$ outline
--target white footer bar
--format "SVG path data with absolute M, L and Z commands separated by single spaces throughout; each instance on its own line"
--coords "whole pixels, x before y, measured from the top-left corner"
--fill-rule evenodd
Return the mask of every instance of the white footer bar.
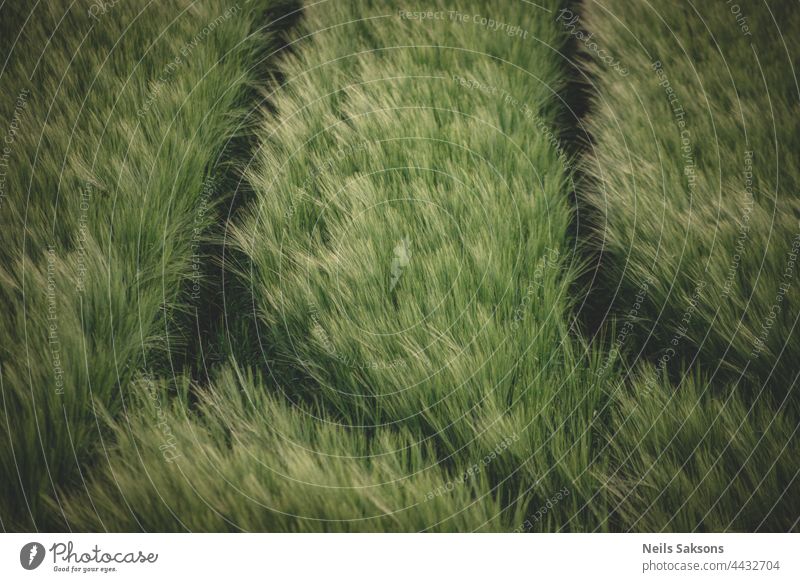
M 431 580 L 539 580 L 578 579 L 579 575 L 593 580 L 800 580 L 800 536 L 794 534 L 320 534 L 0 534 L 0 580 L 159 580 L 190 576 L 192 581 L 210 579 L 235 581 L 255 578 L 265 580 L 321 580 L 334 582 L 385 581 L 419 582 Z

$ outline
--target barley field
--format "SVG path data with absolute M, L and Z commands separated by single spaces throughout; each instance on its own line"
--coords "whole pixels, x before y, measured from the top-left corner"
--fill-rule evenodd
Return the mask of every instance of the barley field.
M 177 0 L 168 4 L 139 0 L 30 3 L 12 0 L 0 4 L 0 304 L 0 523 L 4 531 L 315 532 L 783 532 L 800 530 L 800 402 L 797 397 L 800 299 L 800 150 L 799 15 L 792 1 L 691 2 L 438 0 L 421 5 L 373 0 Z

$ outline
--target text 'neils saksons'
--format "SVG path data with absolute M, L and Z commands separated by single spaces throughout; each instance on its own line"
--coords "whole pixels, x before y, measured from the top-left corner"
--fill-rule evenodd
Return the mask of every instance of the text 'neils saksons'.
M 674 546 L 666 543 L 661 543 L 657 544 L 643 544 L 643 553 L 660 553 L 658 554 L 671 553 L 685 554 L 692 553 L 716 553 L 720 554 L 724 553 L 724 548 L 721 544 L 720 546 L 712 545 L 678 544 Z

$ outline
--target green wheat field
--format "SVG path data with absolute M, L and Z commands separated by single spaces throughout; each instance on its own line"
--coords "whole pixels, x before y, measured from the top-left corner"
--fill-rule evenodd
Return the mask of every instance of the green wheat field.
M 463 0 L 408 3 L 383 0 L 51 0 L 0 1 L 0 524 L 3 531 L 533 532 L 800 531 L 800 329 L 800 14 L 796 1 Z

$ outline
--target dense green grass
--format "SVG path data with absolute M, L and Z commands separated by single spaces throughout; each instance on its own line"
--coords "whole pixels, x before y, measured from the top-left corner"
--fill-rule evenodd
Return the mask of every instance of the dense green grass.
M 771 391 L 784 393 L 794 382 L 800 337 L 794 332 L 800 299 L 796 262 L 800 241 L 800 188 L 798 98 L 800 91 L 794 68 L 800 53 L 800 42 L 793 33 L 800 25 L 800 16 L 791 3 L 739 2 L 753 35 L 744 35 L 730 10 L 708 5 L 694 9 L 690 4 L 656 6 L 587 2 L 584 19 L 578 26 L 594 31 L 596 44 L 621 58 L 630 75 L 615 75 L 596 60 L 591 69 L 596 82 L 593 112 L 586 125 L 594 140 L 586 171 L 597 181 L 587 200 L 596 209 L 597 239 L 606 254 L 601 273 L 605 293 L 622 312 L 630 308 L 631 299 L 646 279 L 655 279 L 639 312 L 643 353 L 664 361 L 663 369 L 677 370 L 682 359 L 697 359 L 720 385 L 744 375 L 757 387 L 769 381 Z
M 797 461 L 798 421 L 796 403 L 783 400 L 777 405 L 765 395 L 754 401 L 742 396 L 743 385 L 723 387 L 710 381 L 698 372 L 686 374 L 676 386 L 659 377 L 654 367 L 647 367 L 635 376 L 635 382 L 615 393 L 612 419 L 608 431 L 607 465 L 614 468 L 603 485 L 612 498 L 607 502 L 620 529 L 638 531 L 788 531 L 797 529 L 799 484 Z
M 192 255 L 211 221 L 220 195 L 207 186 L 207 177 L 220 173 L 218 158 L 240 123 L 242 99 L 256 75 L 255 67 L 272 42 L 264 13 L 279 3 L 266 1 L 239 5 L 189 1 L 176 3 L 120 2 L 101 12 L 65 2 L 38 3 L 35 7 L 5 2 L 0 10 L 6 54 L 1 78 L 5 94 L 0 115 L 3 130 L 17 128 L 7 161 L 0 233 L 0 272 L 2 301 L 2 406 L 3 444 L 0 448 L 0 497 L 3 527 L 60 529 L 68 527 L 58 507 L 61 490 L 80 487 L 85 469 L 97 461 L 105 443 L 95 413 L 117 414 L 136 371 L 165 361 L 169 322 L 178 309 L 191 309 Z
M 615 398 L 615 421 L 609 427 L 609 465 L 614 466 L 609 489 L 617 499 L 613 506 L 624 526 L 639 530 L 786 530 L 797 527 L 800 505 L 797 375 L 798 335 L 796 331 L 800 282 L 795 262 L 800 244 L 800 187 L 797 61 L 800 45 L 795 34 L 800 18 L 791 3 L 737 2 L 752 34 L 748 35 L 728 6 L 683 4 L 658 5 L 588 1 L 574 29 L 592 31 L 594 46 L 583 42 L 594 101 L 585 127 L 593 139 L 583 168 L 591 184 L 582 190 L 585 213 L 593 217 L 595 242 L 602 255 L 597 288 L 618 322 L 609 350 L 623 353 L 635 369 Z M 599 60 L 616 55 L 627 75 Z
M 248 177 L 255 193 L 249 214 L 232 225 L 234 246 L 245 255 L 236 271 L 247 283 L 261 325 L 256 339 L 271 365 L 265 390 L 298 407 L 293 410 L 264 393 L 255 408 L 269 407 L 264 414 L 215 407 L 216 414 L 201 414 L 198 427 L 181 429 L 202 435 L 199 443 L 179 438 L 179 446 L 192 448 L 165 477 L 156 472 L 156 489 L 177 520 L 131 503 L 132 519 L 149 529 L 204 526 L 256 529 L 512 530 L 563 488 L 570 493 L 536 528 L 558 527 L 595 492 L 593 420 L 602 403 L 602 386 L 597 380 L 601 358 L 570 332 L 570 294 L 578 267 L 568 229 L 572 218 L 568 200 L 572 171 L 555 135 L 565 72 L 551 55 L 567 41 L 552 18 L 531 18 L 523 5 L 489 9 L 483 1 L 458 6 L 458 11 L 528 25 L 528 40 L 446 20 L 419 22 L 375 4 L 334 2 L 308 8 L 295 56 L 280 63 L 287 83 L 270 99 L 277 113 L 267 117 Z M 152 498 L 154 486 L 139 479 L 138 454 L 148 467 L 161 465 L 157 429 L 140 419 L 133 434 L 140 447 L 125 446 L 112 474 L 125 499 Z M 233 483 L 244 488 L 228 505 L 214 490 L 222 483 L 197 484 L 206 459 L 224 475 L 239 475 L 256 463 L 260 477 Z M 92 485 L 94 503 L 116 511 L 109 523 L 125 526 L 110 477 Z M 601 500 L 583 517 L 607 515 Z M 211 394 L 231 393 L 229 375 Z M 277 437 L 273 423 L 296 428 Z M 180 416 L 169 421 L 185 428 L 189 420 Z M 229 527 L 220 521 L 217 511 L 230 518 Z M 332 479 L 340 491 L 327 491 Z M 237 421 L 253 428 L 236 430 Z
M 227 5 L 206 0 L 172 5 L 124 2 L 95 14 L 57 2 L 31 10 L 19 4 L 0 7 L 3 87 L 0 131 L 17 127 L 0 199 L 4 228 L 0 231 L 2 416 L 0 514 L 4 529 L 252 531 L 784 531 L 798 528 L 796 354 L 796 272 L 790 271 L 800 215 L 797 205 L 797 39 L 776 34 L 798 28 L 789 5 L 740 2 L 754 35 L 746 35 L 727 8 L 621 2 L 438 2 L 424 9 L 370 0 L 308 2 L 287 51 L 276 52 L 296 15 L 293 3 L 274 0 Z M 57 384 L 49 333 L 56 333 L 61 377 Z M 688 129 L 688 149 L 682 152 L 681 129 Z
M 477 469 L 465 476 L 453 476 L 435 464 L 434 446 L 409 431 L 380 428 L 370 433 L 343 429 L 321 410 L 298 408 L 272 394 L 270 382 L 230 368 L 221 371 L 195 413 L 188 413 L 188 382 L 177 399 L 163 386 L 141 378 L 142 392 L 149 396 L 137 400 L 137 412 L 127 424 L 115 427 L 120 439 L 110 454 L 109 469 L 90 484 L 91 506 L 81 499 L 68 501 L 66 509 L 72 523 L 81 528 L 118 530 L 197 531 L 386 531 L 409 530 L 450 531 L 504 531 L 525 520 L 520 503 L 510 512 L 492 490 L 492 481 L 481 459 L 476 459 Z

